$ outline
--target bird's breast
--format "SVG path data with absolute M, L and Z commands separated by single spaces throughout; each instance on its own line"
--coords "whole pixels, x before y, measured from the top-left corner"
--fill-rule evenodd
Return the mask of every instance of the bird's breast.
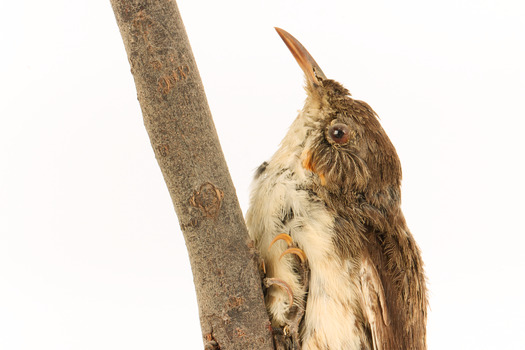
M 355 308 L 357 304 L 357 287 L 354 277 L 353 266 L 340 257 L 334 244 L 334 214 L 315 193 L 307 172 L 298 167 L 280 168 L 276 167 L 270 162 L 254 183 L 252 191 L 251 204 L 247 214 L 247 223 L 250 235 L 255 242 L 265 264 L 267 276 L 284 280 L 294 291 L 294 302 L 306 308 L 302 332 L 305 340 L 304 349 L 317 349 L 314 344 L 324 344 L 332 349 L 353 349 L 358 347 L 359 341 L 355 327 Z M 280 259 L 281 254 L 287 247 L 284 241 L 280 241 L 269 249 L 270 244 L 274 237 L 282 233 L 289 234 L 297 246 L 305 252 L 310 270 L 310 278 L 307 298 L 301 291 L 300 281 L 294 268 L 295 258 L 289 254 Z M 282 324 L 286 322 L 286 313 L 289 307 L 286 293 L 278 288 L 271 288 L 267 305 L 274 324 Z
M 268 247 L 273 238 L 279 234 L 286 233 L 291 236 L 295 244 L 307 254 L 310 264 L 321 261 L 334 252 L 334 215 L 327 208 L 325 204 L 312 189 L 311 181 L 305 171 L 295 168 L 283 168 L 277 169 L 270 163 L 263 174 L 256 180 L 253 186 L 250 207 L 247 213 L 247 222 L 250 235 L 257 245 L 264 259 L 271 263 L 278 259 L 281 251 L 287 248 L 283 241 L 277 249 L 268 251 Z

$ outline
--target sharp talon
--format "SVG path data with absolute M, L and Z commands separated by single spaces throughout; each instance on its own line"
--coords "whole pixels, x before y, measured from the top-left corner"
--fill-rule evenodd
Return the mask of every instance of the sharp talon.
M 264 281 L 267 288 L 271 286 L 272 285 L 276 285 L 280 287 L 286 291 L 288 295 L 289 299 L 289 306 L 291 307 L 293 304 L 293 292 L 290 286 L 285 282 L 279 279 L 273 278 L 266 278 Z
M 285 233 L 283 233 L 278 235 L 273 239 L 268 248 L 269 251 L 271 247 L 272 247 L 274 243 L 280 240 L 283 240 L 287 242 L 288 247 L 291 247 L 293 243 L 291 236 Z
M 261 263 L 263 272 L 266 276 L 266 269 L 264 260 L 261 261 L 262 265 Z
M 289 248 L 284 251 L 281 255 L 279 259 L 280 260 L 284 255 L 289 254 L 294 254 L 299 257 L 302 263 L 304 263 L 306 260 L 306 255 L 303 250 L 293 247 L 294 248 Z

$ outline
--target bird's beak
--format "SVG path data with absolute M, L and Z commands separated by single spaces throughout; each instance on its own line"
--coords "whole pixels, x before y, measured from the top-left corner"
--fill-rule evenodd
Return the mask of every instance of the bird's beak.
M 313 84 L 313 86 L 320 86 L 320 80 L 324 80 L 327 79 L 321 69 L 313 58 L 300 42 L 290 34 L 284 30 L 280 28 L 275 27 L 277 32 L 291 52 L 301 68 L 305 74 L 307 79 L 309 83 Z

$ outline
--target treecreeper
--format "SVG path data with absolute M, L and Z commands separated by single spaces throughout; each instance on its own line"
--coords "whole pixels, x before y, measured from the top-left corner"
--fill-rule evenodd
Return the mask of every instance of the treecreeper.
M 337 82 L 327 78 L 316 62 L 300 42 L 284 30 L 275 28 L 306 75 L 306 101 L 272 158 L 260 166 L 255 175 L 246 219 L 249 232 L 261 257 L 264 274 L 265 299 L 277 349 L 330 350 L 426 350 L 427 289 L 421 254 L 401 212 L 401 164 L 395 149 L 379 122 L 377 115 L 367 103 L 353 98 L 347 89 Z

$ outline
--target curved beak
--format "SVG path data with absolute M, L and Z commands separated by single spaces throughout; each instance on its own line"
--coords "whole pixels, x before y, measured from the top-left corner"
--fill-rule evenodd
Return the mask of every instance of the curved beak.
M 313 58 L 300 42 L 290 34 L 284 30 L 280 28 L 275 27 L 275 29 L 286 45 L 289 49 L 301 68 L 305 74 L 308 81 L 315 86 L 320 86 L 319 82 L 323 80 L 327 79 L 319 66 Z

